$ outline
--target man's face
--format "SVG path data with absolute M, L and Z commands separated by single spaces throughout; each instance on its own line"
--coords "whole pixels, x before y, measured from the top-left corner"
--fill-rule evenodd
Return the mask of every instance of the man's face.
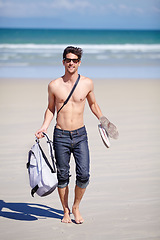
M 78 68 L 80 65 L 81 61 L 79 59 L 78 61 L 78 56 L 72 53 L 68 53 L 66 56 L 66 59 L 63 60 L 63 65 L 65 66 L 65 70 L 71 74 L 75 73 L 78 69 Z

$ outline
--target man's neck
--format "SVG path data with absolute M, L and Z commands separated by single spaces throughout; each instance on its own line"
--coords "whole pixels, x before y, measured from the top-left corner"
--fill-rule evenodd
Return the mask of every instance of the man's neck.
M 76 72 L 72 74 L 71 74 L 67 72 L 66 72 L 64 76 L 65 77 L 63 77 L 65 82 L 75 82 L 77 80 L 78 76 L 78 72 Z

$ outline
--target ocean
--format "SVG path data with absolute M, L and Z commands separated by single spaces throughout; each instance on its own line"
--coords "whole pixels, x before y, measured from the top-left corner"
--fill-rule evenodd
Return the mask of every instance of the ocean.
M 83 49 L 83 53 L 82 62 L 78 72 L 81 74 L 93 78 L 160 78 L 160 31 L 144 30 L 74 30 L 52 29 L 0 29 L 0 78 L 56 78 L 64 74 L 64 68 L 62 64 L 62 55 L 64 48 L 70 45 L 80 47 Z

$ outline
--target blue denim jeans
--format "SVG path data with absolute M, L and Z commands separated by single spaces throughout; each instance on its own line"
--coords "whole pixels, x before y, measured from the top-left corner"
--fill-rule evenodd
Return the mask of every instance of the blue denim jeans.
M 62 188 L 66 187 L 69 183 L 70 171 L 70 160 L 71 154 L 72 152 L 75 160 L 76 168 L 76 185 L 80 187 L 81 188 L 86 188 L 89 183 L 89 176 L 90 178 L 89 172 L 90 160 L 89 156 L 88 139 L 86 130 L 84 125 L 84 127 L 78 129 L 73 131 L 68 131 L 59 129 L 55 127 L 54 132 L 53 142 L 57 167 L 58 187 Z

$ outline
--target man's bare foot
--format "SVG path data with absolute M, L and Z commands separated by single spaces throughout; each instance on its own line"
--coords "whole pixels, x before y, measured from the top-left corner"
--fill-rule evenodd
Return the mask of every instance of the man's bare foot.
M 73 207 L 72 210 L 72 212 L 74 216 L 75 221 L 77 224 L 81 224 L 85 221 L 84 220 L 81 215 L 79 209 L 80 208 Z
M 68 209 L 64 211 L 64 215 L 62 220 L 60 221 L 63 223 L 71 223 L 72 222 L 70 216 L 70 210 Z

